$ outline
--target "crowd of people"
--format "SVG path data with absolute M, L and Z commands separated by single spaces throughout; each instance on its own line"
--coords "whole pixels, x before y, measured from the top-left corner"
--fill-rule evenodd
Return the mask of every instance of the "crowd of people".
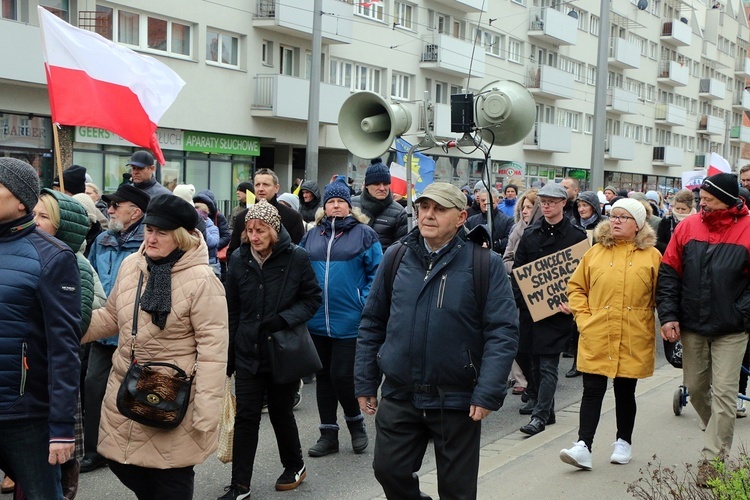
M 112 194 L 102 194 L 80 165 L 70 166 L 50 189 L 40 189 L 38 173 L 24 161 L 0 157 L 0 264 L 1 290 L 0 371 L 0 468 L 7 473 L 1 487 L 18 498 L 72 500 L 78 492 L 79 475 L 106 466 L 140 499 L 193 498 L 194 467 L 216 452 L 221 403 L 227 377 L 232 377 L 237 404 L 231 477 L 219 500 L 250 499 L 263 407 L 267 408 L 283 469 L 274 486 L 279 491 L 294 490 L 308 477 L 294 411 L 304 382 L 275 379 L 271 334 L 289 329 L 308 335 L 322 367 L 314 375 L 320 436 L 305 452 L 313 458 L 339 453 L 343 447 L 358 455 L 368 450 L 367 416 L 375 416 L 374 474 L 388 498 L 422 498 L 417 474 L 430 439 L 435 449 L 439 493 L 442 498 L 476 498 L 481 421 L 502 406 L 508 391 L 523 397 L 520 413 L 531 418 L 519 431 L 532 437 L 555 423 L 555 396 L 561 355 L 574 359 L 566 377 L 581 377 L 583 389 L 577 443 L 559 453 L 561 461 L 587 471 L 593 468 L 593 444 L 608 380 L 612 378 L 618 426 L 610 462 L 627 465 L 633 455 L 637 380 L 653 375 L 658 330 L 663 342 L 682 344 L 684 379 L 705 434 L 700 464 L 726 459 L 732 445 L 735 418 L 745 416 L 740 366 L 750 358 L 745 324 L 750 320 L 749 165 L 737 175 L 721 173 L 704 179 L 697 195 L 690 191 L 637 193 L 606 186 L 602 192 L 583 191 L 573 177 L 524 190 L 510 183 L 501 191 L 480 181 L 471 190 L 436 181 L 415 198 L 415 227 L 409 232 L 407 212 L 392 191 L 390 170 L 378 159 L 372 160 L 359 193 L 346 176 L 334 176 L 326 186 L 299 179 L 291 193 L 281 193 L 277 174 L 265 168 L 237 186 L 238 207 L 225 217 L 211 192 L 180 183 L 171 191 L 157 182 L 155 160 L 149 151 L 136 151 L 128 163 L 130 175 Z M 190 376 L 188 408 L 176 429 L 160 428 L 125 415 L 120 398 L 134 365 L 149 363 L 162 375 L 169 365 Z M 536 319 L 514 271 L 583 243 L 588 249 L 570 275 L 552 314 Z M 338 412 L 342 411 L 351 444 L 340 444 Z M 701 466 L 697 481 L 703 486 L 710 478 L 710 467 Z

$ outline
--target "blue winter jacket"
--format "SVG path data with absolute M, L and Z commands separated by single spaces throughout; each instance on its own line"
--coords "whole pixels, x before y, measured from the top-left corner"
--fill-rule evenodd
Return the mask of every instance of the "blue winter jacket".
M 325 217 L 303 237 L 300 243 L 308 252 L 319 283 L 323 291 L 323 303 L 314 316 L 308 323 L 309 333 L 336 338 L 357 338 L 361 314 L 375 276 L 377 268 L 382 258 L 382 250 L 377 233 L 366 224 L 359 222 L 353 215 L 342 218 L 333 218 Z
M 502 406 L 506 393 L 508 375 L 517 350 L 519 331 L 515 301 L 500 255 L 491 252 L 488 273 L 488 293 L 482 311 L 475 294 L 473 272 L 473 243 L 464 241 L 457 235 L 432 261 L 416 228 L 400 241 L 407 246 L 391 287 L 387 282 L 392 276 L 385 276 L 386 264 L 380 267 L 363 312 L 356 352 L 354 376 L 356 396 L 376 396 L 382 381 L 382 396 L 411 401 L 417 409 L 451 409 L 468 411 L 471 404 L 495 411 Z M 384 262 L 391 258 L 397 247 L 391 246 L 386 253 Z
M 120 247 L 118 243 L 117 234 L 109 230 L 100 234 L 93 243 L 88 258 L 92 266 L 99 276 L 103 289 L 108 297 L 114 287 L 120 267 L 126 257 L 136 252 L 140 247 L 144 239 L 144 226 L 141 219 L 128 239 Z M 118 342 L 118 335 L 96 341 L 104 345 L 117 346 Z
M 47 419 L 51 442 L 73 442 L 80 370 L 81 279 L 75 256 L 68 246 L 36 228 L 31 214 L 9 223 L 0 224 L 0 427 L 3 421 L 31 419 Z
M 515 209 L 518 198 L 510 199 L 505 198 L 498 204 L 498 208 L 501 212 L 510 217 L 514 220 L 515 214 Z

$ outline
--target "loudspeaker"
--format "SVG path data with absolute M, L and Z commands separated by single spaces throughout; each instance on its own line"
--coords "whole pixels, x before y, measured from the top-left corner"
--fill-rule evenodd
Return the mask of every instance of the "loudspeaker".
M 411 114 L 407 109 L 398 104 L 389 104 L 378 94 L 367 91 L 361 91 L 351 95 L 342 105 L 338 119 L 338 127 L 341 140 L 349 151 L 361 158 L 369 159 L 381 156 L 390 148 L 395 138 L 407 132 L 411 126 Z
M 475 120 L 484 141 L 495 145 L 504 146 L 514 144 L 524 139 L 529 133 L 534 125 L 536 114 L 536 105 L 532 95 L 523 85 L 512 81 L 498 81 L 485 86 L 477 95 L 475 99 Z

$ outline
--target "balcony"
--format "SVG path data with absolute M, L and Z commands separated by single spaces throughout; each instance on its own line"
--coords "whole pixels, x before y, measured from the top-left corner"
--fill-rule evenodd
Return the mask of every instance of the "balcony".
M 8 48 L 18 46 L 18 50 L 3 50 L 0 67 L 0 80 L 13 80 L 28 83 L 46 85 L 45 71 L 43 62 L 44 58 L 39 27 L 28 24 L 0 18 L 0 46 Z M 45 101 L 44 106 L 49 106 Z M 46 90 L 44 94 L 46 102 Z
M 723 119 L 715 116 L 703 115 L 700 120 L 698 126 L 698 133 L 704 134 L 715 135 L 723 135 L 725 132 L 725 125 Z
M 607 89 L 607 111 L 612 113 L 623 114 L 634 114 L 637 112 L 638 100 L 638 95 L 635 93 L 621 88 L 614 87 Z
M 526 83 L 526 87 L 533 95 L 553 99 L 570 99 L 573 97 L 574 79 L 574 75 L 551 66 L 541 65 L 531 65 L 528 70 L 528 75 Z
M 487 12 L 487 9 L 483 0 L 433 0 L 435 3 L 440 4 L 465 12 L 477 13 L 478 12 Z
M 423 37 L 424 46 L 420 63 L 420 68 L 429 69 L 462 78 L 468 76 L 481 78 L 485 77 L 485 50 L 474 50 L 473 64 L 469 56 L 472 52 L 472 43 L 452 37 L 446 34 L 435 34 Z
M 725 83 L 713 78 L 703 78 L 700 80 L 699 91 L 699 97 L 710 100 L 725 99 Z
M 677 19 L 673 19 L 663 24 L 660 38 L 663 43 L 678 47 L 689 46 L 691 43 L 692 35 L 692 31 L 688 25 Z
M 608 61 L 609 65 L 623 69 L 635 69 L 640 67 L 640 50 L 637 45 L 622 38 L 616 38 L 611 40 L 610 39 L 609 57 Z
M 718 52 L 717 45 L 709 40 L 704 40 L 702 50 L 702 56 L 712 61 L 716 61 L 718 58 Z
M 653 158 L 652 165 L 657 166 L 683 166 L 684 150 L 681 148 L 673 146 L 655 146 L 653 149 Z
M 743 79 L 750 78 L 750 58 L 746 57 L 740 57 L 735 60 L 735 75 Z
M 730 129 L 730 140 L 734 142 L 750 143 L 750 127 L 746 126 L 735 126 Z
M 661 103 L 656 105 L 655 110 L 655 118 L 656 122 L 662 125 L 677 126 L 684 126 L 687 122 L 687 111 L 685 108 L 669 103 L 667 104 Z
M 312 6 L 309 0 L 257 0 L 257 11 L 252 22 L 253 27 L 270 30 L 284 35 L 311 40 L 313 29 L 313 15 Z M 353 23 L 354 14 L 351 4 L 338 0 L 322 0 L 323 6 L 322 26 L 321 30 L 323 43 L 332 44 L 352 43 Z
M 615 135 L 606 136 L 605 145 L 605 157 L 617 160 L 633 160 L 635 156 L 635 140 L 631 138 Z
M 559 152 L 568 153 L 571 151 L 572 139 L 572 130 L 569 128 L 547 123 L 537 123 L 524 141 L 524 150 L 534 150 L 550 152 Z
M 682 87 L 687 85 L 689 80 L 689 72 L 687 66 L 680 62 L 669 60 L 662 60 L 659 64 L 659 71 L 657 81 L 660 83 L 674 87 Z
M 432 103 L 433 114 L 431 123 L 433 135 L 437 137 L 448 138 L 452 138 L 456 135 L 451 131 L 451 109 L 450 104 L 436 103 Z M 419 116 L 417 123 L 417 133 L 424 133 L 428 125 L 427 114 L 425 113 L 423 103 L 417 103 Z
M 738 110 L 745 111 L 750 111 L 750 93 L 746 90 L 741 91 L 743 92 L 733 94 L 736 96 L 733 99 L 733 108 L 737 108 Z
M 310 89 L 310 82 L 305 79 L 276 74 L 271 75 L 258 75 L 254 78 L 255 82 L 255 91 L 251 109 L 252 116 L 261 117 L 272 117 L 282 119 L 308 121 L 308 109 Z M 351 94 L 349 87 L 321 83 L 320 100 L 324 105 L 320 106 L 320 114 L 319 119 L 321 123 L 337 124 L 339 111 L 343 103 Z
M 532 13 L 529 28 L 528 37 L 556 45 L 575 45 L 576 41 L 578 20 L 550 7 L 545 7 Z

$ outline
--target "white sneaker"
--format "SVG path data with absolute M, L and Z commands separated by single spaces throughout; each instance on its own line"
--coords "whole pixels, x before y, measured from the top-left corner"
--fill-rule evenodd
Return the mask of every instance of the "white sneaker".
M 614 444 L 613 442 L 614 450 L 609 461 L 614 464 L 625 464 L 629 463 L 632 457 L 632 449 L 631 445 L 622 439 L 618 439 Z
M 577 441 L 572 448 L 561 450 L 559 455 L 561 460 L 565 463 L 569 464 L 584 470 L 592 470 L 592 454 L 591 452 L 583 441 Z
M 745 418 L 747 415 L 746 409 L 744 405 L 745 404 L 745 400 L 739 397 L 737 398 L 736 409 L 736 417 L 739 418 Z

